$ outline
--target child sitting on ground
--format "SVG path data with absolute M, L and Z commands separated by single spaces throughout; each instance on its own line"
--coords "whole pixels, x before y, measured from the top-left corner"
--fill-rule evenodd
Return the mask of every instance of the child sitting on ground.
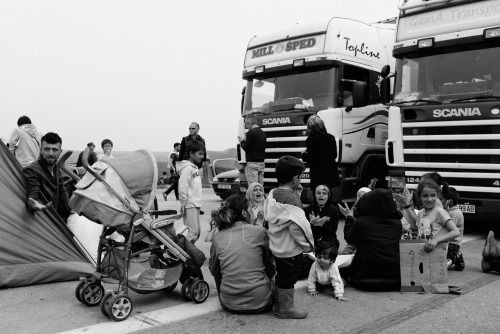
M 318 291 L 322 291 L 333 288 L 334 295 L 337 300 L 346 302 L 349 300 L 343 296 L 344 290 L 344 285 L 337 266 L 334 264 L 338 254 L 338 248 L 333 243 L 325 241 L 319 241 L 315 247 L 316 260 L 312 265 L 309 273 L 308 282 L 308 291 L 311 296 L 318 296 Z
M 445 201 L 444 207 L 448 212 L 451 218 L 457 227 L 460 233 L 460 235 L 449 242 L 447 255 L 449 267 L 453 266 L 456 271 L 462 271 L 465 267 L 465 265 L 462 253 L 460 250 L 460 246 L 462 241 L 464 230 L 464 217 L 461 211 L 458 206 L 459 195 L 457 190 L 453 187 L 449 187 L 444 181 L 442 190 Z
M 189 155 L 189 160 L 184 160 L 177 163 L 176 167 L 180 175 L 179 182 L 179 195 L 184 224 L 189 229 L 186 238 L 194 244 L 198 239 L 200 235 L 200 214 L 202 194 L 202 183 L 198 167 L 197 166 L 202 162 L 204 155 L 204 146 L 202 142 L 195 140 L 193 140 L 188 143 L 187 148 Z
M 273 189 L 266 200 L 264 206 L 264 216 L 269 225 L 268 233 L 269 237 L 269 246 L 275 259 L 277 272 L 276 281 L 278 300 L 274 311 L 277 318 L 292 319 L 301 319 L 307 316 L 307 311 L 300 311 L 294 308 L 294 286 L 297 281 L 303 253 L 312 251 L 314 244 L 310 224 L 301 207 L 302 203 L 294 191 L 300 188 L 300 180 L 305 167 L 302 161 L 292 156 L 282 156 L 276 164 L 276 175 L 280 188 Z

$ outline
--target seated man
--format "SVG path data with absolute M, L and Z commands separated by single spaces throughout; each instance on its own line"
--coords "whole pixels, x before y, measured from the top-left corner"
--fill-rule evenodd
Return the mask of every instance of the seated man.
M 55 133 L 49 132 L 41 138 L 40 158 L 24 169 L 24 174 L 26 178 L 27 200 L 27 204 L 28 210 L 32 213 L 39 211 L 46 211 L 48 207 L 53 206 L 61 218 L 66 221 L 71 211 L 69 204 L 69 198 L 64 185 L 60 170 L 56 164 L 61 153 L 62 139 Z M 40 193 L 44 196 L 48 203 L 44 205 L 40 201 Z

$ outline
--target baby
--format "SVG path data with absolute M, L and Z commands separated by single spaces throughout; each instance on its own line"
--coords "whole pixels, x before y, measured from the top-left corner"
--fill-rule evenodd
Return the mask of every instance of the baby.
M 316 260 L 312 265 L 309 273 L 308 282 L 308 291 L 311 296 L 317 296 L 318 294 L 317 290 L 322 291 L 333 288 L 335 298 L 341 301 L 348 302 L 348 299 L 343 296 L 344 290 L 344 285 L 337 266 L 334 264 L 338 254 L 338 249 L 331 242 L 319 241 L 315 247 Z

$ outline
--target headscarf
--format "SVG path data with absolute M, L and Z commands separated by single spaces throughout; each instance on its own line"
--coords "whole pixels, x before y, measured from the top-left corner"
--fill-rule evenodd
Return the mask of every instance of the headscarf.
M 396 204 L 393 198 L 391 191 L 384 189 L 379 188 L 379 189 L 372 190 L 361 197 L 358 202 L 356 207 L 358 217 L 367 216 L 372 216 L 384 218 L 391 218 L 402 219 L 402 213 L 397 209 Z
M 264 198 L 263 198 L 261 202 L 256 202 L 253 197 L 253 191 L 256 186 L 260 186 L 262 189 L 263 191 L 263 187 L 260 183 L 256 182 L 255 182 L 250 184 L 246 192 L 246 197 L 250 202 L 252 206 L 262 206 Z

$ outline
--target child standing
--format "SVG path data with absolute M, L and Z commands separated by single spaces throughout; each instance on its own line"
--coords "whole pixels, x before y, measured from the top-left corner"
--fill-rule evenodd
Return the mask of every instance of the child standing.
M 341 301 L 348 302 L 347 298 L 343 297 L 344 289 L 344 285 L 337 266 L 334 264 L 338 254 L 338 248 L 332 243 L 324 241 L 320 241 L 315 246 L 316 261 L 312 265 L 309 273 L 308 282 L 308 291 L 311 296 L 318 296 L 318 291 L 322 291 L 333 287 L 335 298 Z
M 199 141 L 193 140 L 188 143 L 187 148 L 189 159 L 177 162 L 177 169 L 180 175 L 179 182 L 179 195 L 184 224 L 188 229 L 187 239 L 194 244 L 198 239 L 200 235 L 200 219 L 199 221 L 202 193 L 202 183 L 198 167 L 197 166 L 202 162 L 204 155 L 204 145 Z
M 443 242 L 447 242 L 459 236 L 460 232 L 448 213 L 441 207 L 437 204 L 438 198 L 441 192 L 439 185 L 430 179 L 420 181 L 417 190 L 417 196 L 422 201 L 423 209 L 419 211 L 416 221 L 410 218 L 408 221 L 410 223 L 413 230 L 418 230 L 418 238 L 428 240 L 424 248 L 427 252 L 431 252 L 438 243 Z M 410 205 L 405 205 L 403 210 L 413 210 Z
M 460 250 L 460 246 L 463 238 L 464 228 L 464 217 L 461 211 L 458 206 L 459 195 L 457 190 L 453 187 L 449 187 L 447 183 L 443 183 L 443 194 L 445 201 L 444 207 L 448 212 L 451 218 L 460 232 L 460 235 L 449 242 L 447 255 L 448 261 L 452 267 L 453 266 L 456 271 L 462 271 L 465 267 L 465 265 L 462 253 Z
M 303 252 L 309 252 L 313 250 L 314 244 L 310 225 L 301 206 L 300 198 L 294 193 L 300 186 L 300 180 L 305 167 L 301 160 L 291 156 L 282 156 L 276 164 L 276 175 L 280 188 L 273 189 L 266 200 L 264 206 L 264 216 L 269 225 L 268 233 L 270 241 L 269 245 L 275 259 L 277 272 L 276 279 L 278 298 L 274 313 L 278 318 L 291 319 L 301 319 L 306 317 L 309 312 L 295 309 L 294 304 L 294 286 L 297 281 Z

